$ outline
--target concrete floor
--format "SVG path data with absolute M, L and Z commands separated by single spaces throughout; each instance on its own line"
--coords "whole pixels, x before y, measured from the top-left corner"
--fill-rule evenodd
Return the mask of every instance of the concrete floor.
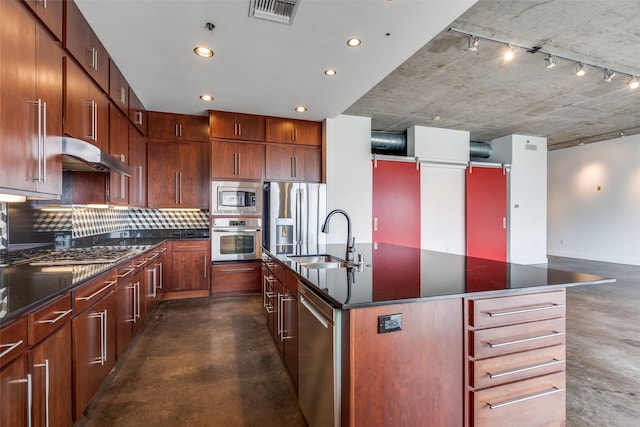
M 159 305 L 145 326 L 92 401 L 84 417 L 76 423 L 76 427 L 203 426 L 304 426 L 305 422 L 298 407 L 294 388 L 267 330 L 259 295 L 211 300 L 201 299 L 165 302 Z M 567 427 L 621 427 L 640 426 L 640 267 L 554 257 L 549 257 L 549 267 L 591 273 L 617 278 L 616 284 L 568 288 L 567 295 Z

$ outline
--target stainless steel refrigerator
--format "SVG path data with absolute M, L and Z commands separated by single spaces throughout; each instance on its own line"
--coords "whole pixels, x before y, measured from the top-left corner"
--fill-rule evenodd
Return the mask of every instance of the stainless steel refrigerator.
M 320 246 L 325 244 L 327 236 L 320 231 L 326 215 L 326 184 L 313 183 L 281 182 L 266 182 L 264 186 L 263 203 L 264 207 L 263 224 L 263 246 L 275 254 L 318 253 Z

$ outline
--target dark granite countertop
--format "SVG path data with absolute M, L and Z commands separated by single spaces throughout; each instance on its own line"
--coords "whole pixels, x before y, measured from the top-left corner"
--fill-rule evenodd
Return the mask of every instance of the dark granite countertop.
M 142 237 L 118 239 L 111 242 L 105 240 L 100 244 L 132 248 L 132 255 L 118 262 L 97 264 L 60 266 L 37 266 L 23 265 L 0 268 L 0 324 L 18 316 L 47 301 L 70 290 L 79 285 L 150 250 L 156 245 L 168 240 L 203 240 L 192 236 L 164 237 Z
M 486 295 L 500 293 L 615 282 L 615 279 L 588 274 L 551 269 L 544 266 L 522 265 L 387 244 L 378 244 L 374 251 L 372 244 L 356 244 L 356 253 L 364 254 L 365 268 L 306 269 L 289 259 L 287 255 L 318 254 L 328 254 L 345 259 L 345 246 L 337 244 L 321 245 L 309 248 L 300 248 L 289 254 L 277 253 L 276 248 L 266 249 L 268 253 L 306 279 L 316 293 L 337 307 L 343 309 L 407 302 L 419 300 Z

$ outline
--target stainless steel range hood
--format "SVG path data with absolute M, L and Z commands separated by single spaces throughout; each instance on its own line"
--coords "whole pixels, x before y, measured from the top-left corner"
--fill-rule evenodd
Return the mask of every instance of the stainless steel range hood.
M 127 176 L 131 176 L 131 167 L 93 145 L 85 141 L 79 139 L 68 137 L 62 137 L 62 158 L 63 170 L 73 171 L 96 172 L 108 173 L 113 172 L 119 173 Z

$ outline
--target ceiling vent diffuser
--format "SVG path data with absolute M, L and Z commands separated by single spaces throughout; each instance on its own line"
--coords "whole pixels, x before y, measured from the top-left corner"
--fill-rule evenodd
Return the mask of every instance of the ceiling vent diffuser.
M 294 18 L 301 0 L 251 0 L 249 16 L 287 24 L 292 24 Z

